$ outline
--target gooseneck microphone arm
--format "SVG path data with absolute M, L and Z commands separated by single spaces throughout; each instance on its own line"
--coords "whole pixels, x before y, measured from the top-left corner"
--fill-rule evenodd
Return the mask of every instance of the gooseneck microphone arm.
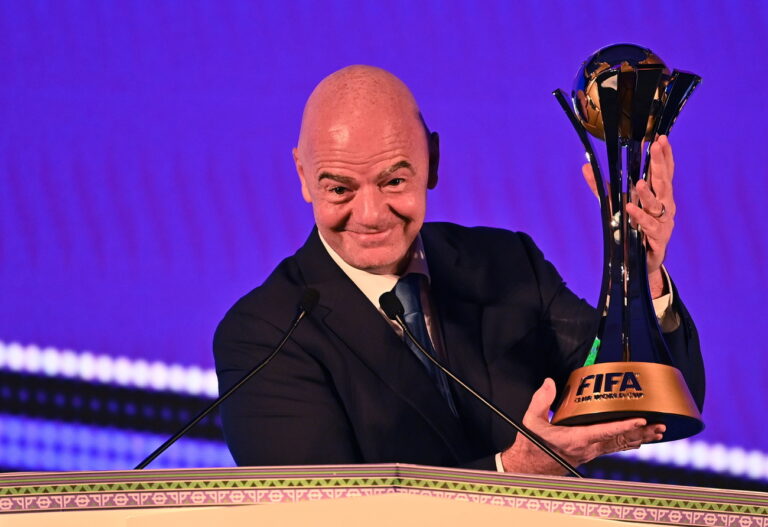
M 281 340 L 272 353 L 255 366 L 245 375 L 217 399 L 160 446 L 133 469 L 135 470 L 143 469 L 198 423 L 208 415 L 245 384 L 271 361 L 282 349 L 302 320 L 312 311 L 319 299 L 319 294 L 315 289 L 307 288 L 303 292 L 297 313 L 288 329 Z
M 429 353 L 425 349 L 408 328 L 404 320 L 404 309 L 402 303 L 392 291 L 381 294 L 380 305 L 382 309 L 389 318 L 397 322 L 407 337 L 418 349 L 423 355 L 446 375 L 497 415 L 554 460 L 571 474 L 579 478 L 584 477 L 569 463 L 547 445 L 544 440 L 523 425 L 506 414 L 459 378 L 452 372 L 441 364 Z

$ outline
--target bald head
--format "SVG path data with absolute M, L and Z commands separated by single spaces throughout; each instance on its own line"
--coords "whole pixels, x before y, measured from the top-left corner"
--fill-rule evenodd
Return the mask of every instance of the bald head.
M 387 71 L 376 67 L 363 65 L 352 65 L 337 71 L 323 79 L 315 88 L 308 99 L 304 109 L 298 145 L 300 155 L 313 146 L 313 142 L 322 134 L 330 134 L 335 137 L 344 136 L 350 137 L 356 132 L 366 133 L 367 129 L 397 120 L 396 125 L 409 124 L 408 120 L 423 126 L 417 103 L 407 86 L 399 79 Z

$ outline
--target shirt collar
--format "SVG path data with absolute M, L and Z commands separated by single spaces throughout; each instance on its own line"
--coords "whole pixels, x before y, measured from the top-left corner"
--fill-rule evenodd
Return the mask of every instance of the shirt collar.
M 384 293 L 392 290 L 401 276 L 390 274 L 375 274 L 353 267 L 341 258 L 329 245 L 318 230 L 320 240 L 332 259 L 373 304 L 378 310 L 380 296 Z M 416 273 L 424 275 L 430 280 L 430 276 L 423 243 L 419 233 L 409 250 L 410 256 L 409 263 L 403 274 Z

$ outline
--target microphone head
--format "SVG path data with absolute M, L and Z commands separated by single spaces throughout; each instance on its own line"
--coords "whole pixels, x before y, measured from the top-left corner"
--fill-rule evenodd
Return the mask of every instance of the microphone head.
M 317 304 L 319 300 L 319 294 L 317 290 L 312 288 L 306 288 L 303 292 L 299 305 L 300 310 L 304 312 L 305 314 L 309 314 Z
M 394 292 L 390 291 L 380 295 L 380 307 L 390 319 L 395 320 L 399 316 L 404 316 L 405 311 L 401 302 Z

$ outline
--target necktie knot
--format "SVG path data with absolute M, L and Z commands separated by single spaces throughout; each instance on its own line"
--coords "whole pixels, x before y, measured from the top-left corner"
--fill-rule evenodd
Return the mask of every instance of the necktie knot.
M 423 275 L 413 273 L 409 273 L 399 279 L 394 289 L 395 294 L 401 302 L 406 316 L 418 314 L 423 317 L 423 309 L 421 303 L 421 280 Z

